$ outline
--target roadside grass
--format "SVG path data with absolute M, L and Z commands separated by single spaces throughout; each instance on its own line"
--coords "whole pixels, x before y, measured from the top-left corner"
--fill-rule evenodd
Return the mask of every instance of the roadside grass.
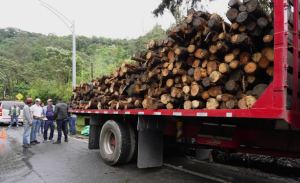
M 84 130 L 85 127 L 84 118 L 87 118 L 83 116 L 77 116 L 76 125 L 76 134 L 81 134 L 81 131 Z
M 128 178 L 127 178 L 120 183 L 129 183 L 130 179 Z

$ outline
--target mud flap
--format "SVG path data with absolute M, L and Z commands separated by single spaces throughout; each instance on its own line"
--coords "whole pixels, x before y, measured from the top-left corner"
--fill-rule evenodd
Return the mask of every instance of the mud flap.
M 139 116 L 138 123 L 138 156 L 138 160 L 137 164 L 138 168 L 144 168 L 157 167 L 162 166 L 163 162 L 163 122 L 158 123 L 160 122 L 155 117 L 149 116 Z
M 90 117 L 90 126 L 89 141 L 88 148 L 91 149 L 99 149 L 99 138 L 101 129 L 104 123 L 103 120 L 100 119 L 100 115 L 98 114 L 91 114 Z

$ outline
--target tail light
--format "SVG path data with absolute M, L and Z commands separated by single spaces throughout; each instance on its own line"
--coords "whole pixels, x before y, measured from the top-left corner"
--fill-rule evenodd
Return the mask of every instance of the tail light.
M 0 108 L 0 116 L 2 116 L 2 108 Z

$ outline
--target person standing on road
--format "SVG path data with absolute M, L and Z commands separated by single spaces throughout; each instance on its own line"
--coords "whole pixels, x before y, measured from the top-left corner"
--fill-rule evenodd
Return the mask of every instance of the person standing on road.
M 33 99 L 31 98 L 27 98 L 26 100 L 26 104 L 23 109 L 23 123 L 24 127 L 23 140 L 23 147 L 26 148 L 30 148 L 31 146 L 32 145 L 28 144 L 27 136 L 29 135 L 29 131 L 31 126 L 32 126 L 33 120 L 33 115 L 30 108 L 33 102 Z
M 30 144 L 32 145 L 39 144 L 40 142 L 36 140 L 36 138 L 37 132 L 41 124 L 43 115 L 42 112 L 42 107 L 39 105 L 41 100 L 38 98 L 35 100 L 36 104 L 32 106 L 31 105 L 31 110 L 33 114 L 33 120 L 31 132 L 30 137 Z
M 44 139 L 43 143 L 47 141 L 48 137 L 48 129 L 50 126 L 50 132 L 49 141 L 53 141 L 53 137 L 55 126 L 53 120 L 53 118 L 54 114 L 55 106 L 51 104 L 53 103 L 52 99 L 48 99 L 47 101 L 48 105 L 43 108 L 43 115 L 46 116 L 47 120 L 45 120 L 44 133 Z
M 11 117 L 10 125 L 7 127 L 11 127 L 13 123 L 14 118 L 16 121 L 16 127 L 18 127 L 18 117 L 20 114 L 20 109 L 15 103 L 14 106 L 10 108 L 9 114 Z
M 56 120 L 57 126 L 58 136 L 57 141 L 52 144 L 60 144 L 61 142 L 61 138 L 62 134 L 61 131 L 62 129 L 65 137 L 65 142 L 68 142 L 68 138 L 66 128 L 68 127 L 66 127 L 68 115 L 68 105 L 65 103 L 63 103 L 62 98 L 58 98 L 58 102 L 55 107 L 53 119 Z
M 44 132 L 44 123 L 45 123 L 43 119 L 40 126 L 40 128 L 38 130 L 38 135 L 42 134 L 43 136 Z M 43 110 L 44 104 L 45 103 L 41 103 L 42 110 Z M 46 116 L 44 114 L 44 110 L 42 113 L 43 113 L 43 116 Z
M 76 119 L 77 119 L 75 114 L 69 113 L 68 111 L 68 120 L 70 132 L 70 135 L 75 135 L 76 133 L 76 128 L 75 123 L 76 125 Z M 68 105 L 69 109 L 71 106 L 71 102 L 69 102 Z M 66 124 L 66 129 L 68 133 L 68 128 Z

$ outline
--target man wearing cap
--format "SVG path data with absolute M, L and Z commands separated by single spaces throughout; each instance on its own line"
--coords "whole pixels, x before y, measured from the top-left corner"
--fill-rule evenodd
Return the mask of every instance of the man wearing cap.
M 30 107 L 32 105 L 33 101 L 31 98 L 27 98 L 26 100 L 26 104 L 23 109 L 23 122 L 24 126 L 23 141 L 23 147 L 26 148 L 30 148 L 31 146 L 28 142 L 27 138 L 31 125 L 32 127 L 33 117 Z
M 43 143 L 47 141 L 47 140 L 52 141 L 53 141 L 53 135 L 55 126 L 53 120 L 54 113 L 55 107 L 55 106 L 51 104 L 53 103 L 52 99 L 48 99 L 47 102 L 48 105 L 43 108 L 43 115 L 46 116 L 47 120 L 45 120 L 44 131 L 44 139 Z M 50 126 L 50 135 L 48 140 L 48 129 Z
M 57 126 L 58 136 L 57 141 L 52 144 L 60 144 L 61 142 L 61 138 L 62 134 L 61 131 L 62 129 L 65 137 L 65 142 L 68 142 L 67 130 L 66 129 L 68 114 L 68 105 L 65 103 L 63 103 L 62 98 L 58 98 L 58 102 L 55 107 L 53 119 L 56 120 Z
M 38 97 L 35 101 L 35 105 L 31 106 L 31 110 L 33 115 L 33 120 L 31 132 L 30 137 L 30 144 L 33 145 L 41 143 L 37 141 L 36 138 L 37 133 L 42 121 L 43 115 L 42 111 L 42 107 L 39 105 L 41 101 Z

